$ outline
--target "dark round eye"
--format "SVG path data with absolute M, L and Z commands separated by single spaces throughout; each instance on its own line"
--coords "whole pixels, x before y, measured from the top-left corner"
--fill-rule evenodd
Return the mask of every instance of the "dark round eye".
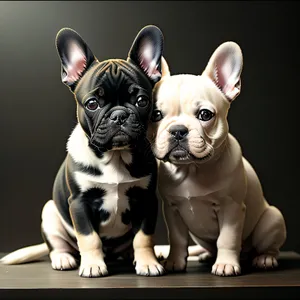
M 201 109 L 198 115 L 198 118 L 202 121 L 209 121 L 214 115 L 214 113 L 207 109 Z
M 156 122 L 160 121 L 163 117 L 162 112 L 159 110 L 154 110 L 152 114 L 151 120 L 154 122 Z
M 146 107 L 148 105 L 148 101 L 149 102 L 147 97 L 143 96 L 139 96 L 137 99 L 136 104 L 136 106 L 141 107 Z
M 89 99 L 85 104 L 85 106 L 88 110 L 92 111 L 95 111 L 99 106 L 99 105 L 96 99 L 95 98 L 91 98 L 93 99 Z

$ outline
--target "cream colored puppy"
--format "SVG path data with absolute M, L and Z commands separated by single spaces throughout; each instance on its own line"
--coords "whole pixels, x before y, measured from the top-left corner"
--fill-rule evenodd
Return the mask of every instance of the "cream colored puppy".
M 158 189 L 163 201 L 163 210 L 168 230 L 170 250 L 165 266 L 168 271 L 182 271 L 186 269 L 188 253 L 188 240 L 189 234 L 199 246 L 190 248 L 193 252 L 199 254 L 199 259 L 203 260 L 209 257 L 216 257 L 212 270 L 213 274 L 227 276 L 240 274 L 240 253 L 255 253 L 252 264 L 259 268 L 269 268 L 276 267 L 279 250 L 286 238 L 286 228 L 284 219 L 280 211 L 265 200 L 260 182 L 253 168 L 243 156 L 238 142 L 229 132 L 227 116 L 231 103 L 240 93 L 243 58 L 240 47 L 235 42 L 226 42 L 219 46 L 213 54 L 201 76 L 189 75 L 171 75 L 166 60 L 162 60 L 163 78 L 156 86 L 154 91 L 156 106 L 149 135 L 153 142 L 153 150 L 156 156 L 160 160 Z M 161 248 L 156 246 L 156 253 L 160 253 Z

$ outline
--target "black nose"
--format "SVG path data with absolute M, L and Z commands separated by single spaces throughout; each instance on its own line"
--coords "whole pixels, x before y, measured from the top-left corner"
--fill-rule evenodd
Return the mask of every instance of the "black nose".
M 115 123 L 119 125 L 122 125 L 127 120 L 129 115 L 128 114 L 128 113 L 123 110 L 119 109 L 120 110 L 116 110 L 112 112 L 109 118 Z
M 178 140 L 182 140 L 188 133 L 188 128 L 183 125 L 174 125 L 170 127 L 169 131 L 172 136 L 176 139 Z

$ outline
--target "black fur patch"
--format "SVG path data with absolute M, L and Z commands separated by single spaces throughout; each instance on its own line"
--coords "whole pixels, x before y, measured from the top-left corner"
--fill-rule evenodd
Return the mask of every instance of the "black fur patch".
M 81 196 L 82 201 L 86 202 L 91 207 L 92 213 L 92 218 L 91 220 L 96 231 L 98 231 L 98 227 L 100 223 L 104 222 L 109 218 L 110 214 L 110 213 L 102 208 L 103 204 L 103 197 L 105 196 L 106 192 L 105 190 L 98 188 L 92 188 L 83 193 L 82 198 Z
M 121 219 L 122 217 L 122 221 L 125 225 L 129 225 L 131 221 L 131 214 L 130 210 L 126 209 L 126 211 L 122 213 Z
M 101 215 L 100 212 L 102 209 L 103 202 L 103 198 L 106 192 L 102 189 L 98 188 L 93 188 L 81 194 L 76 198 L 70 198 L 70 209 L 75 227 L 80 234 L 87 235 L 91 234 L 94 230 L 98 232 L 99 225 L 103 220 L 99 218 L 101 216 L 106 219 L 109 217 L 109 214 L 104 211 Z
M 106 221 L 109 217 L 110 216 L 110 212 L 107 211 L 102 208 L 100 208 L 99 215 L 99 219 L 101 223 Z
M 152 152 L 150 143 L 145 139 L 141 145 L 142 146 L 137 147 L 132 150 L 132 160 L 131 164 L 127 165 L 126 166 L 127 169 L 132 177 L 139 178 L 146 176 L 156 171 L 157 165 L 156 161 Z
M 80 163 L 76 162 L 76 164 L 78 168 L 78 170 L 87 174 L 95 176 L 99 176 L 103 174 L 101 170 L 97 168 L 91 166 L 87 166 Z
M 93 152 L 96 156 L 96 157 L 100 159 L 103 158 L 104 154 L 103 150 L 100 149 L 94 145 L 90 143 L 89 142 L 89 146 Z
M 131 213 L 131 221 L 134 231 L 136 232 L 141 228 L 145 234 L 154 234 L 156 223 L 157 217 L 158 203 L 157 198 L 154 192 L 138 187 L 132 187 L 127 190 L 126 194 L 129 200 L 130 209 Z
M 80 192 L 79 189 L 72 178 L 72 176 L 69 172 L 69 169 L 67 168 L 67 164 L 69 156 L 67 156 L 67 157 L 60 167 L 55 179 L 53 188 L 52 199 L 53 199 L 55 203 L 57 208 L 65 221 L 71 226 L 73 226 L 69 211 L 69 205 L 68 200 L 71 194 L 69 188 L 67 187 L 71 188 L 74 195 L 78 194 Z M 67 183 L 67 179 L 68 177 L 68 181 Z
M 103 197 L 105 196 L 106 192 L 106 191 L 100 188 L 92 188 L 82 193 L 82 200 L 87 202 L 91 205 L 98 208 L 100 205 L 100 208 L 103 202 Z

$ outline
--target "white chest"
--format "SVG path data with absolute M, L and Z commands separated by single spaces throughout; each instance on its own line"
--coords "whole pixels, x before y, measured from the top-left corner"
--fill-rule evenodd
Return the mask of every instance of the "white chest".
M 160 171 L 160 178 L 158 184 L 159 192 L 163 200 L 167 202 L 170 209 L 177 210 L 180 214 L 184 222 L 192 233 L 196 236 L 205 240 L 213 240 L 218 237 L 219 231 L 217 215 L 220 205 L 222 205 L 223 190 L 225 189 L 216 183 L 210 181 L 193 171 L 196 170 L 182 171 L 177 171 L 173 169 L 161 168 Z
M 81 171 L 76 171 L 72 174 L 79 189 L 82 193 L 88 192 L 89 190 L 97 188 L 104 191 L 101 200 L 101 209 L 107 212 L 107 218 L 100 224 L 99 233 L 101 236 L 114 237 L 120 236 L 127 232 L 130 228 L 131 224 L 125 224 L 122 220 L 122 214 L 130 209 L 129 200 L 127 194 L 128 190 L 133 187 L 139 187 L 145 189 L 148 187 L 151 177 L 150 175 L 138 179 L 131 176 L 126 166 L 132 164 L 132 156 L 130 152 L 125 150 L 105 152 L 102 158 L 97 158 L 88 145 L 87 137 L 79 124 L 77 124 L 72 133 L 68 142 L 67 148 L 69 153 L 75 162 L 87 166 L 96 168 L 101 171 L 101 175 L 94 175 Z
M 208 195 L 212 194 L 225 187 L 215 180 L 210 180 L 209 176 L 205 176 L 207 174 L 198 172 L 196 166 L 191 165 L 186 168 L 177 168 L 173 165 L 167 163 L 160 166 L 159 173 L 159 179 L 158 183 L 159 189 L 163 195 L 172 195 L 185 198 L 204 197 Z
M 134 187 L 138 187 L 146 189 L 150 181 L 150 176 L 143 177 L 138 179 L 131 177 L 128 171 L 121 173 L 119 169 L 113 169 L 109 167 L 104 168 L 103 174 L 99 176 L 94 176 L 80 172 L 75 172 L 76 181 L 81 191 L 84 192 L 94 188 L 102 189 L 104 193 L 101 209 L 107 212 L 110 216 L 106 220 L 99 225 L 99 232 L 100 236 L 114 237 L 121 236 L 127 232 L 131 228 L 131 224 L 125 224 L 123 221 L 123 214 L 125 214 L 127 210 L 130 211 L 130 206 L 127 191 Z

